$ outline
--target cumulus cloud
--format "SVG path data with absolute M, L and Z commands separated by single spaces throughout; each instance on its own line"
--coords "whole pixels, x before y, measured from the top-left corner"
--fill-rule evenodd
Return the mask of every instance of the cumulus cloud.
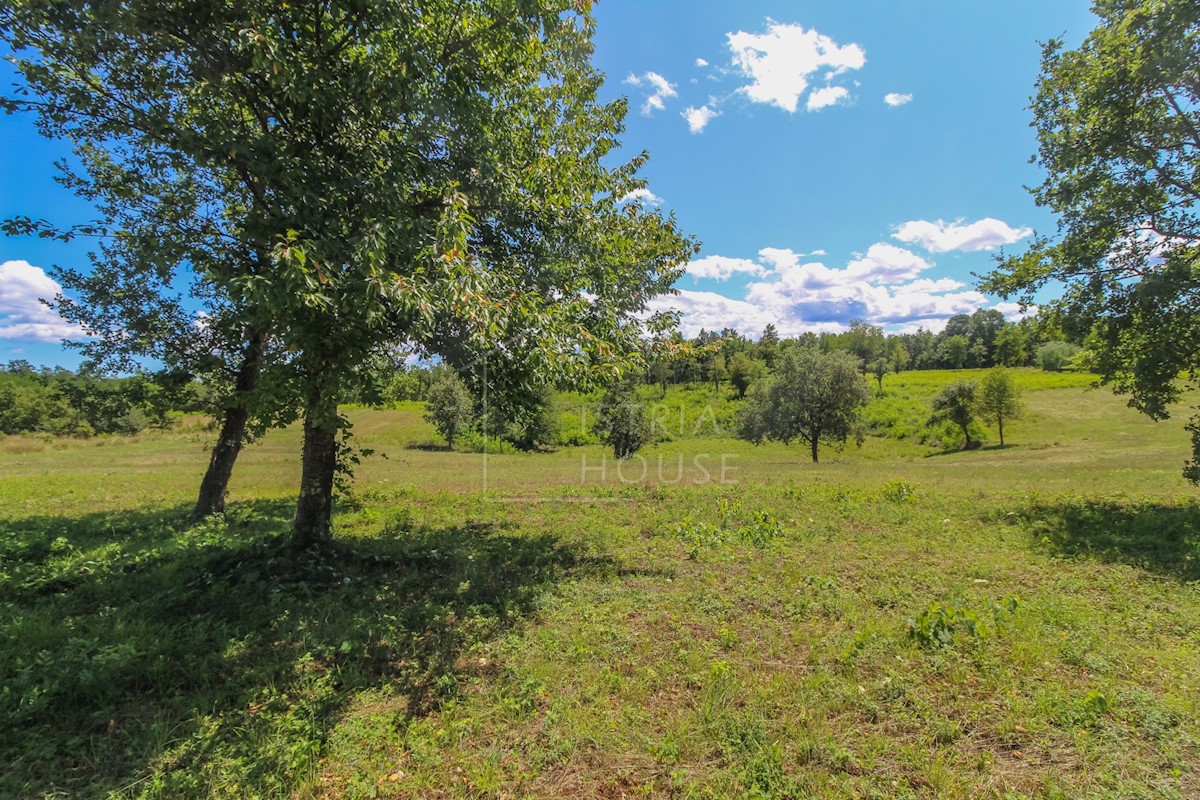
M 743 31 L 727 34 L 727 42 L 732 54 L 733 65 L 751 82 L 738 90 L 752 101 L 771 104 L 790 112 L 797 111 L 800 98 L 808 88 L 814 75 L 822 73 L 827 81 L 847 71 L 863 68 L 866 60 L 864 50 L 857 44 L 840 45 L 829 37 L 797 24 L 784 24 L 768 20 L 767 33 L 756 34 Z M 829 94 L 830 89 L 840 89 L 843 94 L 849 93 L 843 87 L 825 87 L 812 93 L 821 97 L 814 102 L 810 95 L 807 108 L 813 110 L 839 102 L 842 96 Z
M 933 253 L 949 252 L 954 250 L 968 252 L 993 249 L 999 246 L 1011 244 L 1031 235 L 1033 231 L 1029 228 L 1013 228 L 1003 221 L 992 218 L 985 218 L 972 223 L 917 220 L 906 222 L 896 228 L 893 237 L 905 243 L 918 244 Z
M 694 134 L 701 133 L 712 119 L 720 115 L 720 112 L 708 105 L 697 108 L 690 106 L 682 112 L 683 118 L 687 120 L 690 132 Z
M 1039 307 L 1035 305 L 1022 308 L 1019 303 L 1011 302 L 1001 302 L 994 306 L 995 310 L 1000 311 L 1007 320 L 1014 322 L 1036 315 Z
M 747 259 L 730 258 L 719 256 L 709 256 L 691 261 L 686 266 L 686 273 L 696 278 L 709 278 L 719 280 L 726 280 L 738 273 L 756 275 L 760 275 L 767 271 L 762 266 L 755 262 Z
M 703 58 L 697 58 L 695 61 L 695 66 L 701 68 L 709 66 L 709 62 Z
M 656 195 L 647 188 L 638 188 L 629 192 L 618 200 L 619 203 L 624 203 L 637 201 L 650 205 L 659 206 L 664 202 L 663 198 Z
M 675 311 L 681 313 L 680 328 L 685 335 L 691 337 L 697 335 L 701 329 L 719 330 L 725 327 L 732 327 L 746 334 L 755 333 L 764 329 L 768 323 L 775 322 L 767 311 L 743 300 L 734 299 L 714 292 L 679 289 L 676 294 L 656 297 L 647 305 L 650 312 Z M 791 332 L 780 330 L 787 336 Z
M 56 313 L 41 303 L 42 299 L 51 300 L 62 291 L 62 287 L 41 269 L 23 260 L 11 260 L 0 263 L 0 338 L 31 342 L 58 342 L 65 338 L 75 338 L 83 335 L 82 330 L 60 318 Z
M 830 86 L 813 90 L 809 95 L 806 104 L 806 110 L 815 111 L 833 105 L 845 104 L 849 97 L 849 90 L 840 86 Z
M 904 105 L 910 102 L 913 98 L 912 93 L 904 94 L 896 92 L 891 92 L 884 96 L 884 102 L 891 107 L 896 107 Z
M 665 101 L 677 96 L 676 86 L 656 72 L 649 71 L 641 75 L 630 74 L 624 82 L 629 85 L 646 89 L 648 93 L 642 107 L 642 113 L 648 115 L 657 110 L 665 110 Z
M 712 291 L 685 291 L 656 301 L 655 310 L 675 310 L 681 313 L 684 333 L 693 335 L 700 330 L 733 327 L 750 335 L 772 322 L 783 335 L 795 335 L 805 331 L 841 331 L 857 318 L 898 331 L 910 331 L 920 327 L 939 331 L 951 316 L 988 306 L 988 297 L 951 278 L 929 278 L 923 274 L 936 265 L 916 253 L 888 242 L 877 242 L 839 269 L 787 248 L 765 247 L 752 259 L 709 256 L 690 263 L 687 272 L 697 278 L 725 280 L 740 274 L 753 278 L 736 298 Z M 993 306 L 1010 318 L 1017 313 L 1014 303 Z

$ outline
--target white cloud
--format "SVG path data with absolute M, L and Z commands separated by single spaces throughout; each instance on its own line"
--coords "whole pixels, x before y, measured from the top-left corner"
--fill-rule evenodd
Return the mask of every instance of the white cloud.
M 886 243 L 877 243 L 870 246 L 866 254 L 850 262 L 846 270 L 847 277 L 871 283 L 888 284 L 903 283 L 915 279 L 920 272 L 934 265 L 908 250 Z
M 891 107 L 897 107 L 909 103 L 913 98 L 912 93 L 904 94 L 896 92 L 891 92 L 884 96 L 884 102 Z
M 720 116 L 720 112 L 707 105 L 697 108 L 689 106 L 681 115 L 687 120 L 690 132 L 694 134 L 701 133 L 710 121 L 715 117 Z
M 1038 311 L 1038 306 L 1029 306 L 1023 309 L 1019 303 L 1011 302 L 1001 302 L 994 305 L 994 309 L 1000 311 L 1007 320 L 1014 322 L 1034 316 Z
M 829 37 L 797 24 L 783 24 L 768 20 L 767 33 L 754 34 L 743 31 L 726 34 L 734 66 L 752 82 L 738 90 L 755 102 L 769 103 L 790 112 L 796 112 L 800 96 L 808 89 L 812 75 L 824 72 L 826 81 L 846 71 L 863 68 L 866 60 L 864 50 L 856 44 L 839 45 Z
M 702 68 L 709 66 L 709 62 L 702 58 L 697 58 L 695 61 L 695 66 Z
M 677 96 L 676 86 L 656 72 L 650 71 L 640 75 L 631 74 L 625 79 L 624 83 L 641 88 L 647 88 L 649 92 L 642 107 L 642 113 L 648 115 L 657 110 L 664 110 L 666 100 Z
M 917 254 L 890 243 L 878 242 L 837 269 L 818 261 L 806 261 L 806 255 L 786 248 L 766 247 L 753 259 L 708 256 L 688 264 L 687 272 L 697 278 L 727 279 L 740 274 L 754 277 L 740 296 L 734 297 L 710 291 L 681 291 L 678 295 L 657 300 L 655 310 L 675 309 L 683 314 L 682 329 L 691 336 L 701 329 L 732 327 L 751 335 L 771 322 L 786 336 L 808 331 L 843 331 L 853 320 L 862 319 L 900 333 L 921 328 L 939 331 L 951 316 L 989 306 L 988 298 L 955 279 L 922 277 L 934 264 Z M 1016 314 L 1015 303 L 993 305 L 1011 319 Z
M 691 337 L 697 335 L 701 329 L 718 330 L 729 326 L 747 334 L 756 333 L 764 329 L 768 323 L 777 322 L 765 310 L 745 301 L 733 299 L 714 292 L 680 289 L 676 294 L 656 297 L 647 305 L 650 312 L 676 311 L 681 313 L 680 327 L 685 335 Z M 790 335 L 795 332 L 782 330 L 783 335 Z
M 1004 222 L 993 218 L 985 218 L 973 223 L 967 224 L 959 222 L 950 223 L 940 220 L 933 222 L 922 220 L 909 221 L 897 227 L 893 237 L 905 243 L 918 244 L 933 253 L 948 252 L 954 250 L 969 252 L 992 249 L 996 247 L 1016 242 L 1034 233 L 1030 228 L 1014 229 Z
M 41 299 L 51 300 L 62 291 L 62 287 L 41 269 L 23 260 L 11 260 L 0 263 L 0 338 L 34 342 L 58 342 L 63 339 L 83 336 L 83 331 L 76 326 L 65 321 L 42 303 Z
M 727 280 L 733 275 L 739 273 L 760 275 L 767 271 L 762 266 L 753 261 L 747 259 L 729 258 L 721 256 L 709 256 L 689 262 L 686 266 L 686 273 L 696 278 L 710 278 L 718 280 Z
M 811 111 L 819 110 L 832 105 L 844 104 L 849 97 L 849 90 L 840 86 L 829 86 L 813 90 L 809 95 L 806 104 L 806 110 Z
M 618 200 L 618 203 L 624 203 L 636 201 L 651 205 L 658 206 L 664 202 L 663 198 L 656 195 L 647 188 L 636 188 L 626 194 Z

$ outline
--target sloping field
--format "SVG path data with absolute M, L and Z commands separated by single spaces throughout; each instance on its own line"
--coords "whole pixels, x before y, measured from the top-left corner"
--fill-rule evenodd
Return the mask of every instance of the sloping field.
M 594 444 L 539 455 L 439 452 L 417 406 L 351 412 L 359 443 L 381 453 L 365 461 L 338 516 L 339 548 L 325 557 L 290 552 L 282 542 L 298 477 L 298 431 L 274 432 L 239 462 L 227 519 L 190 529 L 182 526 L 205 462 L 203 429 L 83 442 L 7 439 L 0 449 L 0 797 L 670 797 L 1188 798 L 1200 795 L 1200 502 L 1179 474 L 1188 449 L 1181 422 L 1152 423 L 1082 377 L 1025 372 L 1027 415 L 1006 428 L 1007 447 L 946 453 L 919 442 L 929 396 L 955 373 L 890 375 L 868 416 L 880 434 L 812 465 L 802 447 L 751 446 L 728 437 L 732 400 L 697 388 L 662 397 L 670 438 L 619 464 Z M 584 398 L 563 397 L 564 419 L 585 425 Z

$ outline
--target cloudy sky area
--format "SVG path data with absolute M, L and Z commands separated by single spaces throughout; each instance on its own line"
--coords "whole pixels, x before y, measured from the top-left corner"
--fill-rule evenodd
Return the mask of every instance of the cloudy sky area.
M 864 319 L 894 331 L 941 328 L 950 315 L 993 306 L 1012 316 L 1018 309 L 975 291 L 975 274 L 986 272 L 1001 247 L 1020 248 L 1035 231 L 1052 233 L 1054 218 L 1035 206 L 1023 186 L 1039 182 L 1039 171 L 1027 162 L 1035 147 L 1027 105 L 1039 68 L 1039 42 L 1059 35 L 1074 45 L 1093 27 L 1087 0 L 894 3 L 692 0 L 651 3 L 599 2 L 596 62 L 608 77 L 603 96 L 629 98 L 625 156 L 648 149 L 647 187 L 628 199 L 675 213 L 682 228 L 703 244 L 672 296 L 658 299 L 656 306 L 681 311 L 685 333 L 729 326 L 755 337 L 770 322 L 784 333 L 843 329 L 851 320 Z M 38 301 L 59 289 L 44 270 L 51 265 L 86 266 L 88 245 L 0 238 L 0 360 L 26 358 L 37 363 L 73 365 L 78 359 L 58 343 L 76 332 Z M 88 207 L 53 183 L 54 163 L 66 150 L 39 138 L 26 117 L 0 117 L 0 218 L 22 214 L 68 224 L 90 219 Z M 10 84 L 13 71 L 4 63 L 0 80 Z

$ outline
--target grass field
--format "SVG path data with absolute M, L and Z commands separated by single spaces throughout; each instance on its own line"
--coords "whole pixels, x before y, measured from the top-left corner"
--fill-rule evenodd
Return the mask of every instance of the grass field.
M 889 375 L 866 417 L 878 434 L 812 465 L 803 447 L 751 446 L 728 437 L 734 402 L 705 388 L 674 390 L 662 399 L 668 438 L 619 465 L 597 444 L 537 454 L 439 452 L 417 406 L 351 412 L 359 443 L 380 453 L 364 462 L 336 517 L 339 547 L 331 557 L 296 556 L 282 544 L 298 479 L 299 431 L 277 431 L 242 455 L 226 517 L 192 529 L 182 525 L 203 470 L 208 433 L 198 426 L 122 439 L 0 442 L 0 797 L 889 798 L 1195 798 L 1200 787 L 1200 500 L 1179 474 L 1188 449 L 1182 421 L 1153 424 L 1084 376 L 1020 372 L 1028 414 L 1006 427 L 1007 447 L 948 453 L 920 442 L 929 396 L 958 372 Z M 563 397 L 567 424 L 586 424 L 585 398 Z

